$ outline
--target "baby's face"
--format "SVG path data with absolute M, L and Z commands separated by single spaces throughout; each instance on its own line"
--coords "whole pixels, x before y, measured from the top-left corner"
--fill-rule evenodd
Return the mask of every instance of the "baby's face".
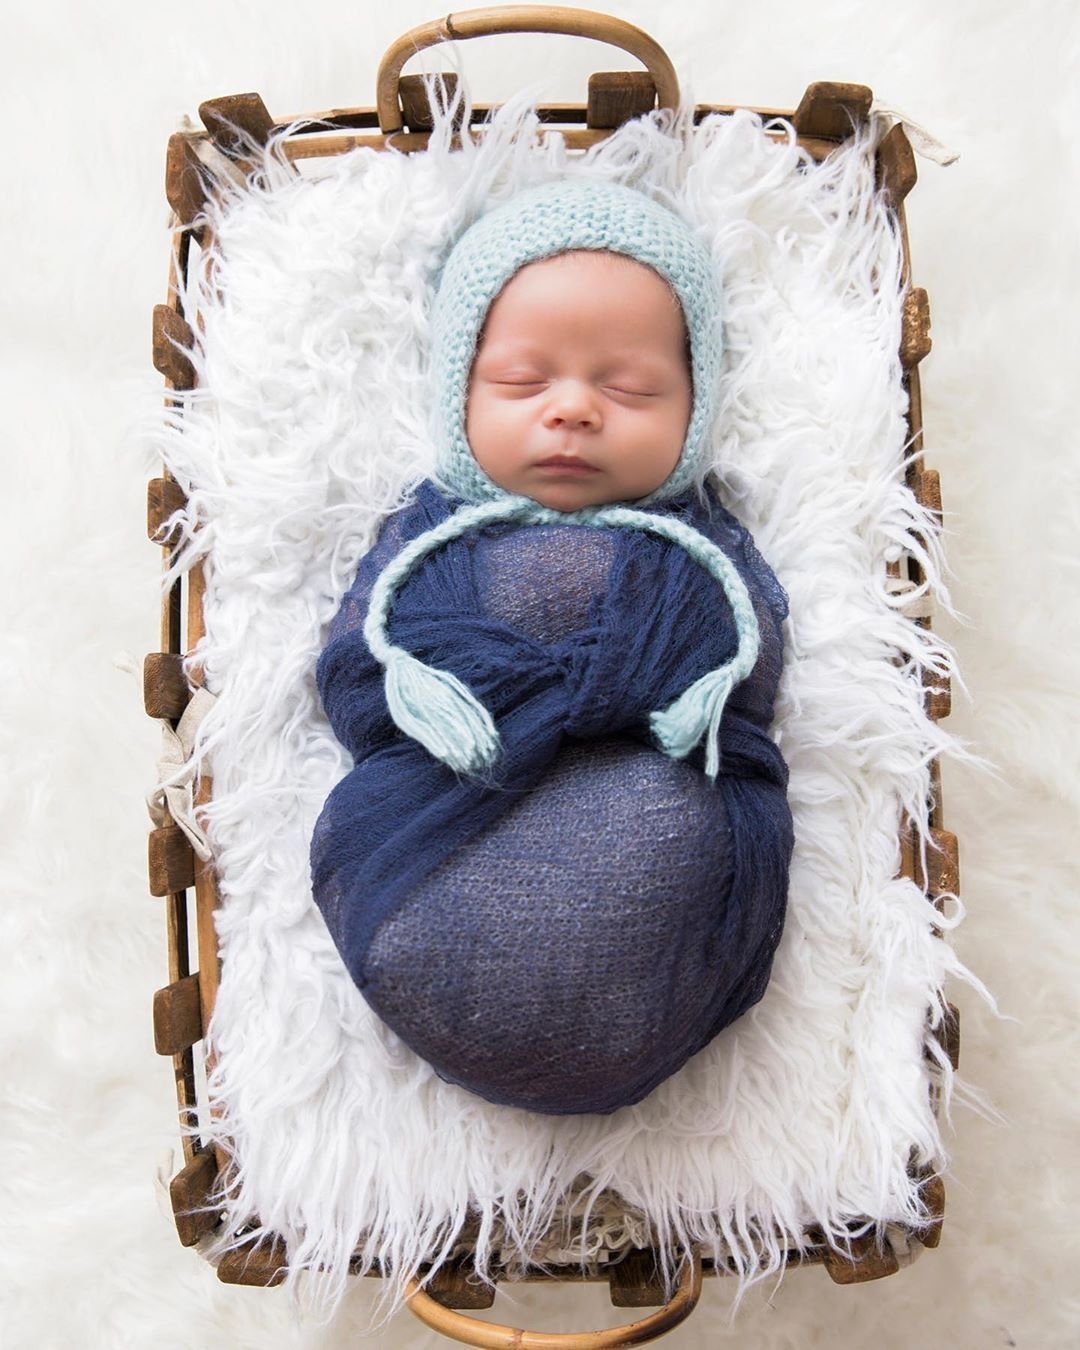
M 496 485 L 560 511 L 642 498 L 657 489 L 670 475 L 680 458 L 691 410 L 692 390 L 681 307 L 667 284 L 653 269 L 619 254 L 578 251 L 529 264 L 515 274 L 490 307 L 471 373 L 466 412 L 466 436 L 476 461 Z

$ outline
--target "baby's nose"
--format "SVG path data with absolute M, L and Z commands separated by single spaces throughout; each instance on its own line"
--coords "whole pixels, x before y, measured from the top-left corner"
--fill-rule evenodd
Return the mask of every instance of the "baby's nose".
M 558 380 L 551 386 L 545 412 L 545 424 L 554 427 L 567 425 L 576 426 L 599 426 L 601 422 L 600 405 L 594 387 L 585 380 Z

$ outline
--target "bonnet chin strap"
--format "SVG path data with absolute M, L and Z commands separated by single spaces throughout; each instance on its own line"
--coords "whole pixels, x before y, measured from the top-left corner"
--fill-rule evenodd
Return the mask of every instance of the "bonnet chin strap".
M 751 673 L 759 652 L 759 625 L 744 581 L 727 555 L 697 530 L 682 521 L 625 507 L 601 506 L 563 514 L 526 498 L 514 496 L 463 508 L 406 545 L 379 575 L 372 590 L 363 632 L 373 656 L 385 667 L 385 691 L 388 708 L 396 726 L 456 772 L 476 775 L 492 768 L 502 745 L 491 714 L 454 674 L 428 666 L 387 639 L 386 625 L 395 594 L 413 570 L 429 554 L 462 535 L 495 522 L 516 520 L 528 524 L 564 524 L 633 529 L 657 535 L 679 545 L 720 584 L 732 608 L 739 641 L 732 660 L 699 678 L 666 708 L 650 713 L 650 728 L 663 750 L 672 758 L 685 758 L 705 737 L 705 773 L 714 780 L 719 770 L 719 726 L 729 693 Z

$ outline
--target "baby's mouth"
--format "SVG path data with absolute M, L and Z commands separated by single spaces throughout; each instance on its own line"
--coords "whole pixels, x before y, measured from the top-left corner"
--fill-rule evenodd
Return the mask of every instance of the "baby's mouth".
M 547 469 L 554 472 L 576 476 L 586 476 L 597 473 L 599 469 L 578 456 L 566 454 L 554 454 L 545 457 L 535 463 L 534 467 L 540 469 Z

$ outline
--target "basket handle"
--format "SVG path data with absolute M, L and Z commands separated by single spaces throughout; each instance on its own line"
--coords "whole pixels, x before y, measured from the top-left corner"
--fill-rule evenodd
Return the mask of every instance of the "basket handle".
M 626 51 L 644 63 L 657 89 L 658 107 L 675 109 L 679 101 L 678 79 L 671 61 L 657 42 L 638 27 L 615 17 L 572 7 L 524 4 L 481 8 L 454 13 L 412 29 L 395 41 L 381 59 L 376 82 L 376 103 L 380 128 L 384 135 L 402 130 L 403 124 L 399 93 L 400 72 L 411 55 L 440 42 L 513 32 L 541 32 L 583 37 L 603 41 Z
M 481 1350 L 609 1350 L 646 1344 L 673 1329 L 688 1317 L 698 1302 L 702 1286 L 702 1268 L 700 1254 L 692 1251 L 684 1262 L 677 1291 L 669 1302 L 647 1317 L 626 1325 L 582 1333 L 556 1333 L 528 1331 L 477 1319 L 443 1306 L 421 1289 L 416 1280 L 409 1281 L 406 1292 L 407 1306 L 426 1325 L 452 1339 Z

